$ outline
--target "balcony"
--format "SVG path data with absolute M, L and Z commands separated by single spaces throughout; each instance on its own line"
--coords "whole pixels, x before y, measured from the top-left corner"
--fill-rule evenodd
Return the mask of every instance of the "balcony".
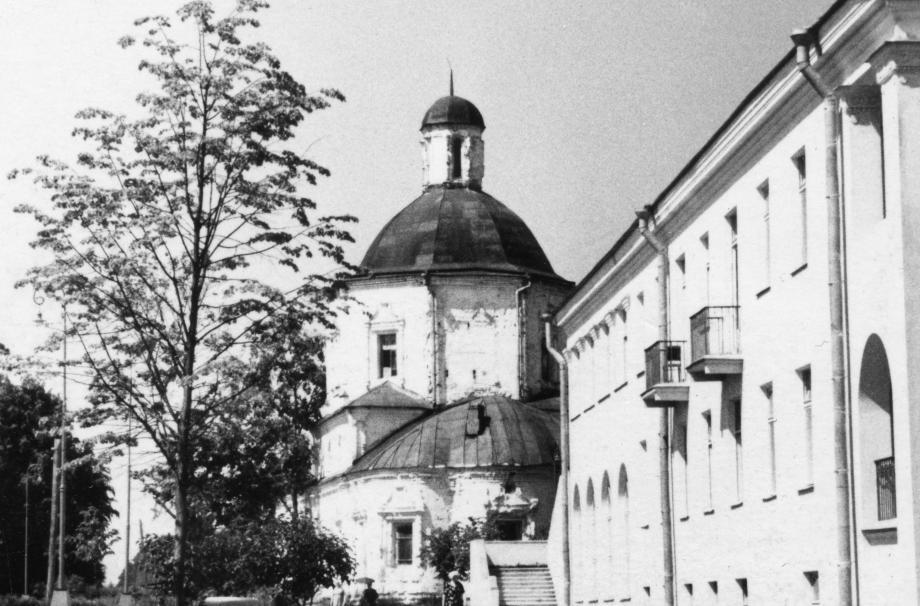
M 743 367 L 743 361 L 740 350 L 739 313 L 739 306 L 709 306 L 702 309 L 691 317 L 691 360 L 687 370 L 696 380 L 718 379 L 741 374 Z
M 683 353 L 686 344 L 682 341 L 657 341 L 645 350 L 646 389 L 642 396 L 647 406 L 671 406 L 689 401 L 689 386 L 686 381 L 683 365 Z
M 894 519 L 897 515 L 896 508 L 896 491 L 894 457 L 887 457 L 875 461 L 878 515 L 878 520 L 882 521 Z

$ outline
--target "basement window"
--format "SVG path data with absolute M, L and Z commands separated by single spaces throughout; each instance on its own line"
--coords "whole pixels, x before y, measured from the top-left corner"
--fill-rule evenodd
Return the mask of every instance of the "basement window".
M 378 366 L 378 378 L 384 378 L 391 377 L 397 375 L 397 345 L 395 332 L 377 334 Z

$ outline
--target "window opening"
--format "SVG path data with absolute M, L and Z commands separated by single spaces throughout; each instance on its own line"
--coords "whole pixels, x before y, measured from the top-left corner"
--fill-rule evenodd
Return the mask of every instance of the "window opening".
M 808 246 L 807 235 L 807 187 L 806 156 L 803 148 L 792 159 L 797 175 L 799 227 L 800 249 L 799 247 L 800 261 L 802 264 L 806 263 Z
M 705 411 L 703 414 L 705 424 L 706 434 L 707 464 L 707 484 L 706 488 L 707 504 L 707 510 L 713 510 L 712 475 L 712 456 L 713 452 L 712 429 L 712 420 L 710 411 Z
M 453 138 L 451 141 L 452 176 L 453 179 L 460 179 L 462 175 L 461 156 L 463 140 L 462 138 Z
M 739 303 L 739 283 L 738 244 L 737 213 L 736 209 L 732 209 L 726 216 L 726 220 L 729 226 L 730 234 L 731 279 L 732 299 L 732 305 L 736 307 Z
M 802 388 L 803 416 L 803 420 L 805 467 L 805 486 L 813 486 L 813 419 L 811 367 L 804 367 L 798 372 Z
M 762 208 L 763 212 L 762 216 L 763 252 L 763 286 L 766 287 L 770 285 L 771 277 L 771 240 L 770 217 L 770 190 L 769 181 L 764 181 L 757 189 L 762 201 Z
M 741 606 L 748 606 L 748 583 L 746 578 L 740 578 L 735 580 L 739 588 L 739 592 L 741 597 Z
M 396 332 L 378 334 L 377 338 L 378 348 L 378 378 L 384 378 L 397 375 L 397 357 Z
M 412 543 L 413 527 L 413 522 L 408 522 L 404 523 L 398 523 L 394 524 L 394 537 L 396 560 L 396 565 L 412 564 L 412 555 L 413 547 Z
M 776 423 L 773 392 L 773 386 L 771 382 L 761 387 L 766 402 L 768 430 L 768 480 L 769 484 L 768 489 L 768 493 L 771 497 L 776 494 L 777 477 L 776 468 L 775 421 Z
M 740 398 L 732 401 L 732 433 L 734 441 L 735 451 L 735 482 L 736 502 L 742 502 L 743 490 L 743 461 L 742 438 L 742 407 Z
M 816 571 L 808 571 L 804 573 L 807 585 L 808 597 L 812 605 L 816 605 L 820 604 L 820 596 L 819 573 Z

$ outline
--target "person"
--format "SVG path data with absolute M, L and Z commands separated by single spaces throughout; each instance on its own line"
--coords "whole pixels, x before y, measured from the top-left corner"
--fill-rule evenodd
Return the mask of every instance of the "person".
M 444 591 L 444 606 L 463 606 L 464 601 L 463 597 L 465 590 L 459 579 L 459 572 L 455 570 L 449 573 L 447 582 Z
M 373 583 L 373 579 L 366 579 L 367 588 L 363 591 L 362 602 L 362 606 L 376 606 L 377 601 L 378 597 L 378 592 L 372 587 Z

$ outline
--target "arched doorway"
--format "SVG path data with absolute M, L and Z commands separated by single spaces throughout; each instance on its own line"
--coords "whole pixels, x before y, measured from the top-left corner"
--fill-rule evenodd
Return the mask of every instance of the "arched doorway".
M 858 396 L 861 491 L 861 508 L 864 519 L 867 523 L 896 519 L 895 467 L 894 462 L 892 392 L 888 358 L 883 344 L 878 335 L 873 334 L 868 339 L 863 352 L 860 368 Z

